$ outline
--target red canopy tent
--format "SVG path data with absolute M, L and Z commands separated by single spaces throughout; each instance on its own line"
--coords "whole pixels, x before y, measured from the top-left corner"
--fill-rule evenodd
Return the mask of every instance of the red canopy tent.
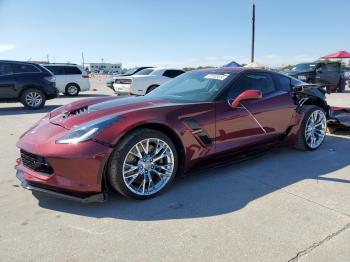
M 329 59 L 336 58 L 340 59 L 345 58 L 350 58 L 350 52 L 344 51 L 339 51 L 335 53 L 334 53 L 321 57 L 323 59 Z

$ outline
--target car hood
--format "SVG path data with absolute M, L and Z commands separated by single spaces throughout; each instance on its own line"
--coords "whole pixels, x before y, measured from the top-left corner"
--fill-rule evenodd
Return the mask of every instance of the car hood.
M 88 99 L 72 103 L 55 110 L 50 113 L 50 123 L 63 127 L 66 129 L 71 129 L 90 121 L 109 115 L 112 117 L 125 114 L 132 111 L 143 110 L 150 108 L 173 105 L 173 103 L 163 99 L 157 99 L 145 97 L 126 97 L 122 98 L 114 97 L 104 97 L 106 98 Z

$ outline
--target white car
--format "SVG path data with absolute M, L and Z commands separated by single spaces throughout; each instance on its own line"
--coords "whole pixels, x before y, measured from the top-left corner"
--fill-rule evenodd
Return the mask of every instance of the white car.
M 131 76 L 121 76 L 116 78 L 113 86 L 116 93 L 121 95 L 123 94 L 140 95 L 144 95 L 150 92 L 156 88 L 160 85 L 170 80 L 175 77 L 184 73 L 184 71 L 179 69 L 169 68 L 148 68 L 142 70 L 135 74 Z
M 86 91 L 90 90 L 90 84 L 89 77 L 86 71 L 81 67 L 77 65 L 71 64 L 40 64 L 44 67 L 50 71 L 55 75 L 56 79 L 56 86 L 60 92 L 65 94 L 69 96 L 77 96 L 80 91 Z

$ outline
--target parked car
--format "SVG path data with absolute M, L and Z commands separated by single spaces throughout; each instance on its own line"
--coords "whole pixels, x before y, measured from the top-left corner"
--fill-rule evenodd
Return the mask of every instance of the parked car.
M 51 72 L 37 64 L 26 62 L 0 60 L 0 99 L 4 101 L 20 101 L 26 108 L 33 109 L 37 109 L 42 108 L 45 104 L 46 100 L 53 99 L 58 95 L 58 91 L 55 86 L 55 77 Z
M 303 63 L 295 65 L 291 70 L 287 72 L 287 75 L 292 76 L 300 80 L 305 82 L 310 83 L 320 84 L 325 86 L 328 92 L 342 91 L 341 84 L 342 71 L 341 70 L 341 62 L 319 61 L 315 62 L 307 63 Z
M 277 145 L 289 145 L 301 150 L 312 151 L 320 147 L 325 138 L 327 122 L 332 110 L 327 104 L 324 90 L 320 88 L 281 74 L 264 70 L 244 68 L 240 67 L 193 71 L 183 74 L 164 84 L 146 96 L 132 97 L 104 97 L 77 101 L 59 108 L 48 114 L 20 137 L 17 145 L 21 153 L 21 158 L 17 160 L 17 176 L 24 188 L 68 199 L 86 202 L 103 201 L 106 197 L 107 188 L 111 187 L 125 196 L 137 199 L 143 199 L 151 197 L 162 191 L 170 185 L 176 175 L 181 175 L 196 168 L 206 168 L 226 160 L 232 161 L 237 157 L 249 157 Z
M 186 72 L 180 69 L 168 68 L 147 68 L 149 69 L 144 69 L 133 75 L 128 77 L 117 77 L 113 85 L 116 93 L 121 94 L 144 95 L 152 91 L 162 84 Z
M 124 73 L 115 75 L 107 80 L 106 85 L 108 87 L 114 91 L 115 91 L 113 85 L 115 81 L 115 79 L 119 76 L 130 76 L 135 74 L 144 69 L 151 68 L 153 67 L 149 67 L 145 66 L 147 67 L 138 67 L 132 68 L 128 70 Z
M 52 72 L 56 77 L 56 86 L 60 92 L 68 96 L 76 96 L 82 91 L 86 91 L 90 90 L 90 85 L 89 76 L 87 72 L 81 67 L 77 65 L 73 64 L 42 64 L 42 66 Z

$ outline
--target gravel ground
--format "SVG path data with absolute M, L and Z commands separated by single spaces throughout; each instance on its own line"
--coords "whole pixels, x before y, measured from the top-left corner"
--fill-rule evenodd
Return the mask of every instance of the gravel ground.
M 111 91 L 104 87 L 104 78 L 92 78 L 92 85 L 97 91 L 86 92 L 77 98 L 62 97 L 48 101 L 46 109 L 35 112 L 26 110 L 18 103 L 0 103 L 0 136 L 2 148 L 0 155 L 1 174 L 0 179 L 0 261 L 182 261 L 350 261 L 350 136 L 346 133 L 328 136 L 320 149 L 314 152 L 301 152 L 286 148 L 276 149 L 257 159 L 196 174 L 177 180 L 167 192 L 153 199 L 145 201 L 129 200 L 113 193 L 107 203 L 84 205 L 67 201 L 36 196 L 19 187 L 13 167 L 18 153 L 15 143 L 20 135 L 47 111 L 75 100 L 93 96 L 112 95 Z M 350 106 L 350 92 L 343 94 L 333 94 L 329 96 L 329 104 Z

